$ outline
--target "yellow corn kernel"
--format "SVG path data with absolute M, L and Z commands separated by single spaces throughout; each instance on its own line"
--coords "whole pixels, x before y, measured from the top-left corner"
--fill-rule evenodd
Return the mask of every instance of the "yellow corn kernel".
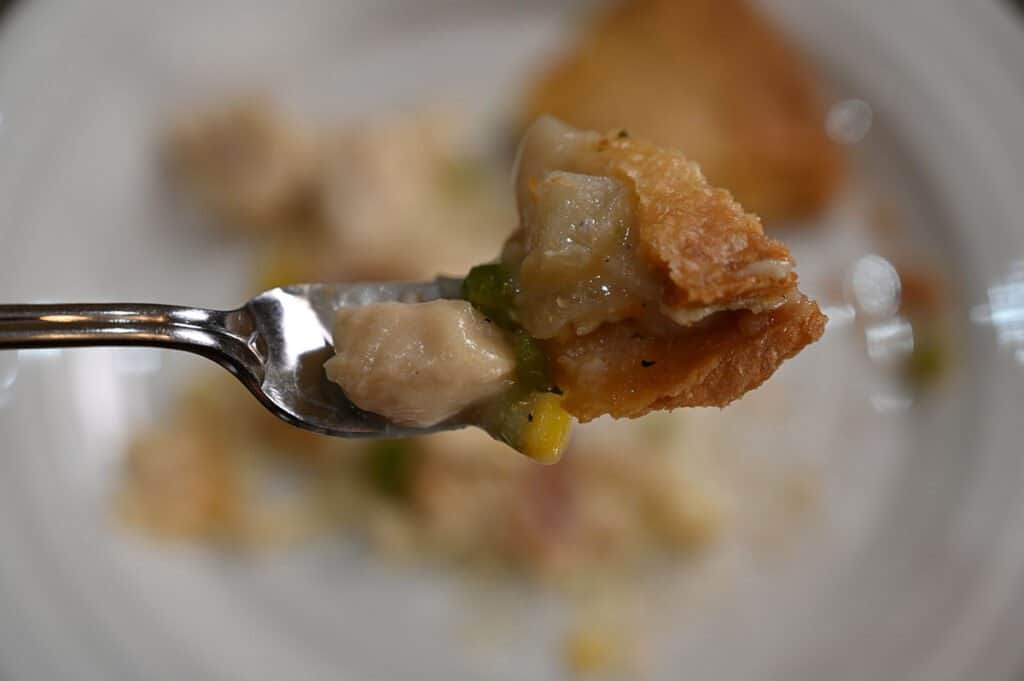
M 551 393 L 536 393 L 531 396 L 528 418 L 521 436 L 521 450 L 523 454 L 544 464 L 553 464 L 559 460 L 568 443 L 572 422 L 570 414 L 561 407 L 562 397 Z
M 590 626 L 571 633 L 565 641 L 563 651 L 564 661 L 571 672 L 578 675 L 586 675 L 605 674 L 617 667 L 619 652 L 616 637 L 609 631 L 599 627 Z

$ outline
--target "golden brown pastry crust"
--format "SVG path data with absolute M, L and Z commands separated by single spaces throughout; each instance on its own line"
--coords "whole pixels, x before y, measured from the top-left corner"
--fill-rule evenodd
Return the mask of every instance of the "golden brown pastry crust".
M 782 298 L 795 287 L 797 278 L 788 249 L 782 243 L 765 236 L 758 217 L 744 211 L 726 190 L 711 187 L 696 164 L 687 160 L 682 154 L 612 132 L 589 139 L 584 149 L 578 151 L 564 170 L 618 178 L 632 190 L 637 211 L 632 231 L 633 244 L 663 284 L 663 303 L 673 309 L 695 309 L 718 306 L 763 309 L 777 306 Z M 778 263 L 789 271 L 781 277 L 758 266 L 765 263 Z
M 826 319 L 815 302 L 801 296 L 796 300 L 770 312 L 758 313 L 743 311 L 721 313 L 695 327 L 679 329 L 677 334 L 665 336 L 647 334 L 636 324 L 630 322 L 603 326 L 589 335 L 545 342 L 557 383 L 566 394 L 562 406 L 583 423 L 605 414 L 618 418 L 636 418 L 651 411 L 681 407 L 714 406 L 723 407 L 766 381 L 783 362 L 823 335 Z
M 824 129 L 825 110 L 805 61 L 770 24 L 743 0 L 623 0 L 597 18 L 586 28 L 575 48 L 540 79 L 526 97 L 522 125 L 549 113 L 581 129 L 624 128 L 657 144 L 679 149 L 701 166 L 713 184 L 728 188 L 744 206 L 769 221 L 809 217 L 821 211 L 840 183 L 843 164 L 841 154 Z

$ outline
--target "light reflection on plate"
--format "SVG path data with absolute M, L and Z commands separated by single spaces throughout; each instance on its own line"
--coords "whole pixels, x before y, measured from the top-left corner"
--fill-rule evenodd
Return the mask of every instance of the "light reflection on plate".
M 1017 361 L 1024 366 L 1024 260 L 1018 260 L 1011 266 L 1009 274 L 1000 282 L 988 287 L 988 303 L 976 306 L 971 311 L 971 320 L 978 324 L 992 326 L 995 330 L 998 343 L 1012 350 Z

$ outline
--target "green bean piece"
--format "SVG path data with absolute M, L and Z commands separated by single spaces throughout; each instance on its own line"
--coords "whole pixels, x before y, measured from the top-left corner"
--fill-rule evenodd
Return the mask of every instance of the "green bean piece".
M 495 263 L 476 266 L 470 270 L 463 282 L 462 291 L 463 297 L 491 320 L 505 328 L 515 327 L 515 287 L 511 275 L 503 265 Z
M 499 400 L 488 407 L 481 421 L 481 426 L 494 438 L 518 450 L 521 449 L 522 433 L 523 429 L 528 422 L 530 398 L 531 393 L 517 385 Z
M 550 372 L 548 357 L 541 347 L 537 340 L 524 333 L 518 333 L 515 338 L 516 362 L 517 383 L 524 388 L 531 391 L 548 392 L 552 391 L 554 387 Z

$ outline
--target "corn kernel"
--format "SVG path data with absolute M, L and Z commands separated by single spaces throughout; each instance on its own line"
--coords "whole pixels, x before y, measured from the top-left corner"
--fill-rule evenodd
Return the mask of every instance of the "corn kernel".
M 562 397 L 551 393 L 536 393 L 531 396 L 528 420 L 523 429 L 521 441 L 521 451 L 527 456 L 545 464 L 552 464 L 559 460 L 568 443 L 572 421 L 571 416 L 561 407 Z
M 599 627 L 588 627 L 570 634 L 564 644 L 564 660 L 570 671 L 578 675 L 584 675 L 605 674 L 617 666 L 619 652 L 616 638 L 611 632 Z

